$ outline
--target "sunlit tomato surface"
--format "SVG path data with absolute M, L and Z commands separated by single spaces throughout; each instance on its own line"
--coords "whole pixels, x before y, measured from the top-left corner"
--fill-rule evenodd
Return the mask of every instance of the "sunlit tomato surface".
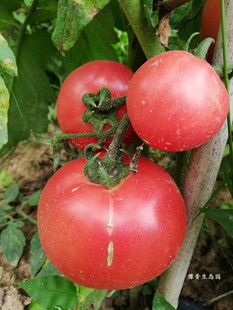
M 218 34 L 220 24 L 221 16 L 220 4 L 220 0 L 207 0 L 205 5 L 203 9 L 201 23 L 201 33 L 202 39 L 209 37 L 213 38 L 216 41 Z M 209 49 L 207 58 L 210 63 L 212 61 L 215 45 L 216 44 L 212 43 Z
M 65 80 L 61 87 L 58 98 L 57 105 L 57 117 L 61 130 L 65 133 L 82 133 L 93 132 L 93 125 L 82 122 L 82 115 L 86 108 L 82 101 L 82 96 L 86 93 L 90 93 L 97 94 L 101 87 L 105 87 L 110 90 L 112 98 L 126 96 L 129 82 L 133 74 L 133 73 L 128 67 L 116 62 L 108 60 L 94 60 L 79 67 L 70 74 Z M 86 145 L 97 142 L 96 138 L 76 138 L 69 141 L 80 149 L 84 149 Z M 125 135 L 123 142 L 128 145 L 135 139 L 135 133 L 131 126 Z M 126 112 L 126 107 L 124 106 L 117 111 L 117 118 L 120 120 Z M 109 125 L 104 129 L 109 129 Z
M 186 212 L 181 195 L 172 179 L 165 170 L 146 159 L 141 158 L 139 162 L 139 169 L 137 174 L 129 174 L 116 188 L 108 189 L 98 184 L 90 183 L 84 175 L 83 170 L 86 159 L 80 159 L 70 162 L 58 170 L 49 181 L 43 190 L 38 209 L 38 223 L 39 235 L 43 248 L 49 259 L 59 271 L 72 281 L 88 287 L 99 289 L 122 289 L 135 286 L 154 278 L 165 270 L 176 256 L 183 242 L 186 225 Z
M 185 51 L 170 51 L 158 55 L 150 59 L 141 66 L 134 75 L 130 83 L 127 98 L 127 109 L 130 120 L 133 127 L 140 138 L 154 148 L 161 150 L 174 152 L 188 150 L 196 147 L 206 142 L 217 133 L 223 124 L 226 118 L 229 106 L 229 99 L 228 94 L 224 85 L 212 67 L 205 61 L 200 59 Z

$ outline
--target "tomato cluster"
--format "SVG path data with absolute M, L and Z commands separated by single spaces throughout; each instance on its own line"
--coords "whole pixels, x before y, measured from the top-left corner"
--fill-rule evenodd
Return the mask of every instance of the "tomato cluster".
M 139 285 L 160 275 L 173 261 L 183 243 L 186 226 L 186 212 L 182 196 L 173 179 L 165 170 L 148 159 L 135 155 L 129 166 L 129 158 L 122 156 L 124 168 L 128 167 L 127 174 L 114 187 L 92 182 L 85 169 L 88 159 L 82 158 L 71 161 L 59 169 L 49 180 L 42 193 L 38 208 L 38 230 L 42 246 L 49 259 L 59 271 L 73 281 L 82 285 L 98 289 L 123 289 Z M 87 92 L 97 93 L 102 86 L 109 87 L 113 98 L 126 95 L 126 105 L 120 108 L 123 112 L 115 111 L 119 122 L 127 110 L 132 126 L 126 133 L 127 138 L 132 134 L 130 139 L 122 140 L 126 145 L 135 138 L 134 130 L 143 141 L 152 147 L 168 151 L 182 151 L 196 147 L 210 139 L 221 127 L 227 115 L 229 104 L 227 91 L 218 76 L 208 63 L 195 57 L 189 53 L 181 51 L 172 51 L 155 56 L 146 62 L 134 73 L 123 65 L 108 61 L 95 61 L 82 66 L 70 74 L 62 86 L 58 99 L 57 115 L 62 131 L 70 133 L 93 132 L 93 125 L 83 122 L 82 116 L 86 108 L 82 101 L 83 94 Z M 119 169 L 114 164 L 114 157 L 107 168 L 96 153 L 92 162 L 105 176 L 109 171 L 113 172 L 110 177 L 114 178 Z M 97 139 L 75 138 L 69 142 L 82 149 Z M 110 144 L 107 154 L 115 155 Z M 129 169 L 132 163 L 136 164 L 135 169 Z M 101 157 L 106 157 L 101 153 Z

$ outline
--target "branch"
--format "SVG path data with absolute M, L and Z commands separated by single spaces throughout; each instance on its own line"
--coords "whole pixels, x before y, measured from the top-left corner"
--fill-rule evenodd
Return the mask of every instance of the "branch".
M 143 51 L 147 58 L 149 58 L 166 50 L 164 48 L 161 44 L 159 39 L 156 35 L 156 31 L 149 23 L 146 19 L 144 15 L 144 11 L 142 1 L 138 0 L 130 0 L 132 1 L 124 0 L 119 0 L 120 4 L 136 36 L 143 50 Z
M 191 157 L 183 190 L 183 194 L 187 210 L 187 219 L 188 217 L 186 237 L 182 248 L 176 259 L 171 266 L 161 277 L 159 283 L 158 290 L 172 306 L 176 308 L 178 304 L 178 300 L 190 263 L 204 217 L 203 213 L 196 218 L 200 208 L 207 202 L 211 195 L 214 187 L 222 158 L 228 136 L 227 126 L 226 122 L 219 133 L 211 140 L 209 142 L 193 151 Z M 228 59 L 229 61 L 233 60 L 233 22 L 232 18 L 233 12 L 233 0 L 226 0 L 226 12 L 227 42 L 231 42 L 228 46 Z M 222 61 L 222 49 L 221 36 L 219 35 L 216 46 L 213 62 L 215 64 L 220 64 Z M 233 105 L 233 79 L 231 79 L 229 85 L 229 91 L 231 106 Z

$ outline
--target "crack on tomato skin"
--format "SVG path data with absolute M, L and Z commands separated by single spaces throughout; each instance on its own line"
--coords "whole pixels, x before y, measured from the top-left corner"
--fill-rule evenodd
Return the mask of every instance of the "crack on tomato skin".
M 84 184 L 80 184 L 79 186 L 75 187 L 70 191 L 73 192 L 74 192 L 78 190 L 82 187 L 83 187 Z
M 113 221 L 113 199 L 114 193 L 110 193 L 109 209 L 108 217 L 107 230 L 110 236 L 112 235 L 113 230 L 114 226 Z
M 114 245 L 112 241 L 110 241 L 108 245 L 107 252 L 108 253 L 107 260 L 107 266 L 110 267 L 111 267 L 113 261 L 114 251 Z

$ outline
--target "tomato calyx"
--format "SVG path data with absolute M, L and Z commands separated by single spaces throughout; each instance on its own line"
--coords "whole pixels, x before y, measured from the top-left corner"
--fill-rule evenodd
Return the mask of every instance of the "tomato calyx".
M 85 149 L 85 155 L 87 159 L 87 162 L 84 169 L 84 173 L 91 182 L 101 184 L 107 188 L 111 188 L 117 185 L 124 178 L 130 173 L 129 164 L 125 163 L 124 157 L 124 153 L 121 147 L 122 140 L 127 129 L 130 123 L 129 119 L 126 113 L 120 122 L 119 121 L 119 126 L 109 147 L 106 153 L 103 158 L 99 158 L 100 152 L 96 154 L 96 152 L 100 147 L 98 144 L 90 145 Z
M 119 108 L 126 104 L 126 97 L 120 97 L 111 99 L 111 92 L 106 88 L 104 87 L 99 90 L 98 94 L 87 93 L 83 95 L 82 100 L 87 107 L 85 111 L 82 116 L 82 120 L 86 123 L 92 124 L 95 132 L 97 133 L 103 130 L 105 125 L 115 126 L 119 121 L 117 117 L 116 112 Z

